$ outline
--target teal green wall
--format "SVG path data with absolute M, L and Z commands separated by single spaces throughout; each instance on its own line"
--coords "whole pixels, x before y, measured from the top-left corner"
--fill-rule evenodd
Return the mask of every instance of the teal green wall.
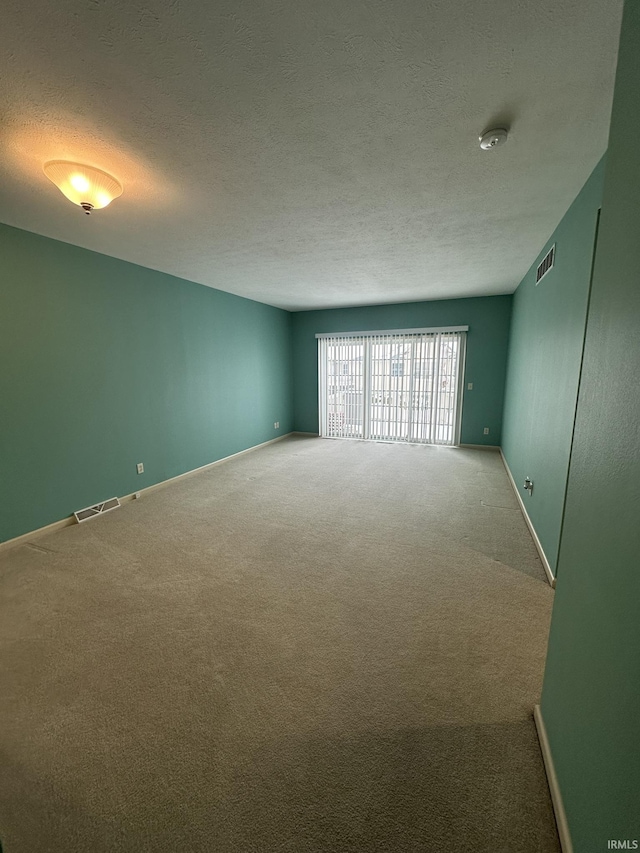
M 542 699 L 542 708 L 576 853 L 601 853 L 610 839 L 640 839 L 640 279 L 640 50 L 640 2 L 625 3 L 599 231 L 559 561 L 559 570 Z
M 133 492 L 292 430 L 290 316 L 287 312 L 0 224 L 0 542 L 67 516 L 73 511 L 100 500 Z M 143 461 L 146 473 L 137 476 L 135 464 Z
M 373 306 L 367 307 L 298 312 L 293 315 L 294 399 L 295 403 L 294 422 L 296 431 L 318 432 L 317 333 L 469 325 L 461 432 L 461 443 L 500 445 L 504 388 L 511 305 L 511 296 L 488 297 Z M 473 382 L 473 391 L 466 391 L 466 384 Z M 489 435 L 484 436 L 483 427 L 491 429 Z
M 510 469 L 518 486 L 529 476 L 534 482 L 533 494 L 522 493 L 529 515 L 553 571 L 556 567 L 583 348 L 597 215 L 601 200 L 605 161 L 601 161 L 573 203 L 514 294 L 506 388 L 502 448 Z M 556 242 L 555 264 L 551 272 L 536 286 L 537 265 Z

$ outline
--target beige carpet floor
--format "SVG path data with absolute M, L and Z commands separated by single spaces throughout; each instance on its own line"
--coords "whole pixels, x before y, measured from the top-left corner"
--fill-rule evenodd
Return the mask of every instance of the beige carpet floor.
M 271 445 L 149 494 L 101 518 L 51 534 L 0 555 L 0 832 L 4 853 L 172 853 L 192 851 L 258 853 L 411 853 L 421 851 L 556 853 L 560 850 L 531 711 L 538 700 L 553 596 L 496 452 L 299 438 Z

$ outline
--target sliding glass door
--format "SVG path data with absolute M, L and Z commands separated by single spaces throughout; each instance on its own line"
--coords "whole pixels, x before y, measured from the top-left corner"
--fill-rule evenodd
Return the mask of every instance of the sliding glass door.
M 324 346 L 325 380 L 324 385 L 325 395 L 325 418 L 326 434 L 333 437 L 356 438 L 364 438 L 364 417 L 363 413 L 364 395 L 364 363 L 365 343 L 362 338 L 327 339 Z
M 457 444 L 459 437 L 461 387 L 466 337 L 466 328 L 363 333 L 352 335 L 318 335 L 319 346 L 320 434 L 325 437 L 353 438 L 438 444 Z

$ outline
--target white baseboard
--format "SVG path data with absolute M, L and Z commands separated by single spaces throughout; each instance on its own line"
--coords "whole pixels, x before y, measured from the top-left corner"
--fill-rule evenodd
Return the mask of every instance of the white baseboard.
M 556 583 L 556 579 L 550 565 L 536 531 L 527 512 L 526 508 L 501 448 L 499 448 L 502 461 L 526 523 L 538 552 L 550 585 L 555 589 Z
M 563 853 L 573 853 L 573 847 L 572 843 L 560 788 L 555 770 L 553 759 L 540 705 L 534 705 L 534 718 L 542 754 L 553 806 L 560 843 Z
M 315 432 L 296 431 L 292 431 L 291 435 L 305 436 L 312 437 L 319 437 L 319 433 Z
M 175 482 L 205 471 L 239 456 L 251 452 L 282 440 L 294 434 L 288 433 L 273 439 L 255 445 L 205 465 L 152 485 L 133 493 L 124 496 L 119 498 L 121 503 L 125 503 L 134 499 L 138 493 L 144 495 Z
M 63 528 L 77 523 L 74 514 L 52 523 L 41 528 L 26 533 L 14 538 L 0 542 L 0 552 L 13 548 L 26 543 L 34 539 L 54 532 Z
M 496 452 L 500 450 L 500 447 L 495 445 L 466 444 L 462 443 L 456 446 L 469 449 L 476 449 Z
M 295 434 L 291 432 L 266 441 L 197 468 L 139 490 L 119 498 L 121 504 L 134 500 L 137 494 L 144 495 L 182 479 L 195 475 L 239 456 L 256 450 L 284 439 Z M 14 538 L 0 542 L 0 552 L 10 549 L 68 526 L 77 523 L 74 515 L 70 516 Z

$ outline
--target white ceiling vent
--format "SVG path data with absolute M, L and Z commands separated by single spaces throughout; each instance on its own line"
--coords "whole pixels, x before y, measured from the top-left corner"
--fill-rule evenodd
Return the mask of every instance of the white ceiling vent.
M 536 286 L 542 279 L 552 268 L 554 265 L 556 244 L 554 244 L 537 267 L 536 280 Z
M 77 522 L 80 523 L 94 517 L 119 507 L 120 503 L 117 497 L 115 497 L 104 502 L 74 512 Z

